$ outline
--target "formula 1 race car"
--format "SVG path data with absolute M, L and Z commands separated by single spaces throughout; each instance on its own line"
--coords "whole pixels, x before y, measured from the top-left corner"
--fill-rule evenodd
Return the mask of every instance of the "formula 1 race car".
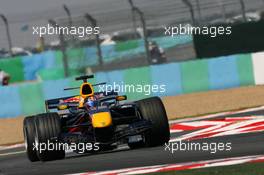
M 87 79 L 93 78 L 93 75 L 76 77 L 76 81 L 83 80 L 81 87 L 68 88 L 64 90 L 80 89 L 80 95 L 49 100 L 45 101 L 46 107 L 46 113 L 24 118 L 24 125 L 23 129 L 27 155 L 30 161 L 48 161 L 61 159 L 65 158 L 65 148 L 61 149 L 65 144 L 70 145 L 74 144 L 77 145 L 83 143 L 92 145 L 90 149 L 83 151 L 76 145 L 73 150 L 77 153 L 91 153 L 115 149 L 119 144 L 127 144 L 132 149 L 144 147 L 149 147 L 160 146 L 168 142 L 170 138 L 170 134 L 168 121 L 165 109 L 163 104 L 159 97 L 154 97 L 132 102 L 124 102 L 128 98 L 124 95 L 119 95 L 115 91 L 107 92 L 94 92 L 94 87 L 106 83 L 102 83 L 93 85 L 87 82 Z M 49 144 L 53 144 L 52 148 L 47 147 L 43 150 L 39 149 L 38 145 Z M 54 146 L 55 144 L 60 146 Z

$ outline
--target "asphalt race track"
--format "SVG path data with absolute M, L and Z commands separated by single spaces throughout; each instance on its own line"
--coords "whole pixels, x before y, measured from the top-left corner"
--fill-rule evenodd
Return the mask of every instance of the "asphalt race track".
M 9 174 L 63 174 L 79 173 L 86 172 L 97 171 L 112 170 L 126 168 L 138 167 L 155 165 L 179 163 L 195 161 L 207 160 L 255 155 L 259 155 L 264 154 L 263 144 L 264 146 L 264 131 L 244 134 L 232 135 L 202 139 L 193 141 L 196 143 L 204 142 L 209 143 L 220 142 L 225 143 L 232 142 L 232 149 L 229 151 L 219 151 L 214 154 L 204 151 L 175 151 L 173 154 L 167 150 L 165 152 L 165 146 L 153 148 L 146 148 L 135 150 L 130 150 L 125 146 L 115 151 L 92 155 L 81 155 L 71 154 L 64 160 L 41 163 L 43 162 L 30 163 L 27 158 L 24 152 L 13 154 L 12 152 L 22 151 L 22 148 L 18 148 L 6 151 L 0 151 L 0 175 Z M 226 117 L 238 117 L 264 114 L 264 110 L 250 112 L 218 117 L 216 118 L 219 119 Z M 179 132 L 171 134 L 173 139 L 189 132 Z M 10 152 L 11 154 L 5 154 Z

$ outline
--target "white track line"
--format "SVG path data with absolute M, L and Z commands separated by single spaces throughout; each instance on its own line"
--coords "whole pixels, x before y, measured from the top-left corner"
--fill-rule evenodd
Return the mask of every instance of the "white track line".
M 230 158 L 218 159 L 203 161 L 189 162 L 185 163 L 167 164 L 161 165 L 147 166 L 130 168 L 120 169 L 107 171 L 95 172 L 89 172 L 73 174 L 71 175 L 120 175 L 124 175 L 141 174 L 159 172 L 172 170 L 178 168 L 182 168 L 182 170 L 204 168 L 222 166 L 227 166 L 241 164 L 246 163 L 250 163 L 256 160 L 263 160 L 263 155 L 257 155 L 255 156 L 248 156 L 236 157 Z
M 11 149 L 24 147 L 24 143 L 20 144 L 17 144 L 9 146 L 0 146 L 0 151 L 5 150 Z
M 5 156 L 14 155 L 24 153 L 27 151 L 23 150 L 25 151 L 20 151 L 7 153 L 0 154 L 0 157 Z

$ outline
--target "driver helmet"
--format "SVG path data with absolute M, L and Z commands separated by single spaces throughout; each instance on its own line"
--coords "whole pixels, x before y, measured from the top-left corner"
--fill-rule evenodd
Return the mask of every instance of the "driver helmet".
M 89 97 L 86 102 L 87 103 L 85 103 L 87 107 L 91 108 L 95 107 L 95 99 L 93 97 Z

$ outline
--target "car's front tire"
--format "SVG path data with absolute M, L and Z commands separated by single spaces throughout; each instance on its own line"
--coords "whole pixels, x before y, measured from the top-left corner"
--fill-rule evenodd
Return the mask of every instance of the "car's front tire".
M 165 108 L 160 98 L 158 97 L 152 97 L 146 99 L 140 100 L 136 102 L 137 105 L 142 118 L 151 122 L 152 126 L 152 128 L 143 135 L 144 141 L 145 146 L 151 147 L 156 146 L 160 146 L 170 141 L 170 132 L 168 120 Z
M 38 150 L 37 153 L 38 156 L 41 161 L 49 161 L 61 159 L 65 158 L 65 150 L 63 150 L 63 148 L 59 146 L 59 141 L 53 139 L 58 139 L 58 138 L 61 133 L 61 125 L 60 116 L 56 113 L 44 113 L 46 114 L 41 114 L 36 117 L 35 120 L 36 133 L 35 142 L 39 144 L 38 145 L 42 144 L 46 144 L 46 150 L 41 150 L 43 151 Z M 53 150 L 51 150 L 47 149 L 48 148 L 48 143 L 50 143 L 56 145 Z
M 35 123 L 34 116 L 29 116 L 31 117 L 26 117 L 23 122 L 23 129 L 25 145 L 27 156 L 30 161 L 33 162 L 39 161 L 39 159 L 37 155 L 37 151 L 35 147 L 34 149 L 35 137 Z

